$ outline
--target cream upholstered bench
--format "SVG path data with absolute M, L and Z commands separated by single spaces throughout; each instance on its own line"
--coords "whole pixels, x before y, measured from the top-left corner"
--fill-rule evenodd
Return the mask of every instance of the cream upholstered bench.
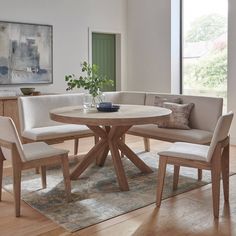
M 128 104 L 137 104 L 142 105 L 155 106 L 155 101 L 157 97 L 169 100 L 180 99 L 181 103 L 184 104 L 193 103 L 194 105 L 189 118 L 189 125 L 191 129 L 183 129 L 163 128 L 159 128 L 157 124 L 153 124 L 141 125 L 134 126 L 126 133 L 133 135 L 143 137 L 144 139 L 145 150 L 150 152 L 150 143 L 149 139 L 154 139 L 166 141 L 171 142 L 186 142 L 198 144 L 209 144 L 211 141 L 215 127 L 219 118 L 222 114 L 223 100 L 222 98 L 212 97 L 194 96 L 174 94 L 149 93 L 143 92 L 136 92 L 125 91 L 121 92 L 114 92 L 106 93 L 106 100 L 115 102 L 113 103 Z M 198 178 L 201 179 L 201 171 L 198 171 Z
M 83 102 L 83 94 L 63 94 L 59 95 L 50 95 L 26 97 L 20 97 L 18 100 L 19 113 L 20 117 L 21 134 L 24 143 L 39 141 L 43 141 L 49 144 L 53 144 L 67 140 L 75 139 L 74 155 L 78 153 L 78 139 L 86 137 L 94 136 L 94 133 L 85 126 L 83 125 L 65 124 L 56 122 L 51 120 L 49 116 L 49 111 L 55 108 L 60 107 L 66 106 L 81 105 Z
M 145 101 L 145 105 L 154 106 L 155 104 L 155 98 L 157 97 L 169 99 L 173 99 L 180 98 L 182 104 L 194 103 L 194 105 L 189 118 L 189 125 L 191 129 L 178 129 L 164 128 L 160 128 L 155 124 L 136 126 L 129 130 L 129 134 L 150 138 L 166 141 L 173 142 L 179 141 L 200 144 L 209 144 L 211 140 L 218 119 L 222 114 L 223 100 L 222 98 L 212 97 L 192 96 L 184 95 L 160 94 L 156 93 L 146 93 Z
M 197 96 L 165 94 L 156 93 L 134 92 L 125 91 L 121 92 L 115 92 L 105 93 L 106 99 L 107 101 L 111 101 L 115 103 L 126 104 L 146 105 L 151 106 L 155 106 L 155 97 L 169 99 L 179 98 L 181 100 L 181 104 L 193 103 L 194 105 L 189 118 L 189 126 L 192 128 L 187 130 L 183 129 L 160 128 L 155 124 L 142 125 L 134 126 L 128 131 L 128 134 L 149 138 L 172 142 L 180 141 L 201 144 L 209 144 L 211 140 L 214 130 L 216 124 L 218 119 L 222 114 L 223 100 L 222 98 Z
M 128 132 L 128 134 L 143 137 L 145 141 L 145 150 L 149 152 L 150 148 L 149 138 L 172 142 L 180 141 L 201 144 L 209 144 L 211 140 L 215 126 L 219 117 L 222 115 L 223 99 L 215 97 L 208 97 L 180 95 L 140 92 L 125 91 L 121 91 L 117 92 L 106 92 L 105 95 L 107 101 L 120 104 L 129 104 L 154 106 L 156 97 L 166 98 L 171 99 L 176 98 L 180 98 L 182 104 L 191 103 L 195 103 L 190 115 L 189 122 L 191 129 L 187 130 L 179 129 L 159 128 L 156 124 L 142 125 L 132 127 Z M 75 139 L 82 137 L 88 137 L 94 134 L 85 127 L 85 126 L 61 124 L 50 120 L 49 115 L 49 110 L 58 107 L 74 105 L 82 105 L 83 99 L 83 94 L 66 94 L 62 95 L 49 95 L 37 97 L 23 97 L 19 98 L 19 106 L 22 138 L 23 137 L 25 141 L 45 141 L 48 143 L 52 143 L 58 140 Z

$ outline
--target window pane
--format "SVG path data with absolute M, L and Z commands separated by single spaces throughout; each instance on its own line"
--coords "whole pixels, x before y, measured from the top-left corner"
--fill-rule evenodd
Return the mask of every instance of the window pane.
M 224 105 L 226 108 L 227 98 L 227 26 L 228 4 L 228 0 L 183 0 L 183 17 L 182 15 L 183 23 L 183 50 L 182 54 L 183 56 L 182 61 L 183 65 L 182 84 L 182 89 L 184 94 L 224 97 Z

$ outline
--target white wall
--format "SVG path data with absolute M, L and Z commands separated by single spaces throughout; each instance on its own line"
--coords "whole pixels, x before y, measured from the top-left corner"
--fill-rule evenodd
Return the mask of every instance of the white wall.
M 180 93 L 180 0 L 171 0 L 171 93 L 177 94 Z
M 127 89 L 130 90 L 167 92 L 171 92 L 171 0 L 128 0 L 128 72 Z
M 130 90 L 153 91 L 179 93 L 179 59 L 178 57 L 179 53 L 178 49 L 179 39 L 178 31 L 179 25 L 178 17 L 179 5 L 179 0 L 146 0 L 145 3 L 141 0 L 128 0 L 128 74 L 127 89 Z M 236 0 L 229 0 L 229 21 L 228 54 L 228 110 L 231 110 L 235 112 L 235 118 L 234 118 L 230 134 L 231 134 L 231 143 L 236 145 L 236 22 Z M 173 28 L 171 30 L 171 23 Z
M 127 0 L 54 0 L 0 0 L 0 20 L 9 21 L 49 24 L 53 25 L 53 57 L 54 81 L 52 85 L 34 86 L 39 90 L 43 92 L 65 92 L 66 84 L 64 80 L 64 74 L 76 73 L 77 74 L 81 71 L 80 64 L 83 60 L 88 60 L 88 28 L 96 29 L 111 32 L 121 33 L 121 55 L 122 59 L 121 72 L 121 76 L 124 81 L 126 80 L 126 53 L 127 9 Z M 10 87 L 0 86 L 0 89 L 14 89 L 18 91 L 20 86 Z
M 228 22 L 229 26 L 228 35 L 228 110 L 231 110 L 235 112 L 235 115 L 231 129 L 231 143 L 235 145 L 236 145 L 236 13 L 236 1 L 234 0 L 229 0 L 229 17 Z
M 173 64 L 175 69 L 177 68 L 176 64 L 171 60 L 171 46 L 174 53 L 173 46 L 176 38 L 177 40 L 176 32 L 171 31 L 171 2 L 176 4 L 176 0 L 69 0 L 0 0 L 0 20 L 48 24 L 52 24 L 54 28 L 53 34 L 54 52 L 54 83 L 51 85 L 37 86 L 37 88 L 43 92 L 65 92 L 66 85 L 64 81 L 64 75 L 70 73 L 76 73 L 80 71 L 80 62 L 88 59 L 88 28 L 117 33 L 121 32 L 121 79 L 121 89 L 126 90 L 131 90 L 167 92 L 177 92 L 171 82 L 171 75 L 174 79 L 173 72 Z M 236 0 L 229 0 L 229 40 L 228 81 L 228 110 L 236 111 L 236 30 L 235 24 L 236 20 Z M 236 144 L 236 114 L 235 116 L 231 131 L 231 137 L 232 143 Z M 16 88 L 19 92 L 19 87 L 6 87 L 0 86 L 0 89 L 12 89 Z M 178 52 L 175 52 L 176 60 Z M 128 46 L 126 46 L 128 36 Z

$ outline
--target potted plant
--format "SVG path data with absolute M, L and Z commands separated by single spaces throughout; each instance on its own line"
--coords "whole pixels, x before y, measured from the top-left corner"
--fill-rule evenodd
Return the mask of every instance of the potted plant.
M 92 107 L 96 107 L 96 103 L 102 102 L 102 93 L 100 89 L 102 89 L 104 85 L 113 85 L 113 81 L 107 78 L 106 76 L 99 74 L 99 69 L 98 65 L 94 64 L 91 65 L 85 61 L 81 64 L 83 76 L 82 75 L 77 78 L 75 74 L 67 75 L 65 77 L 65 81 L 67 82 L 67 86 L 68 86 L 66 90 L 72 90 L 75 88 L 83 88 L 88 91 L 89 95 L 85 96 L 85 106 Z

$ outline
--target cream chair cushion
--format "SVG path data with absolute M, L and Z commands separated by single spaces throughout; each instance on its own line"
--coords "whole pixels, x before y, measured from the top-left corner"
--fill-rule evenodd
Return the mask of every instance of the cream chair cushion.
M 209 146 L 197 144 L 188 143 L 180 142 L 176 142 L 170 146 L 170 148 L 165 151 L 159 152 L 158 154 L 163 156 L 176 157 L 186 159 L 202 161 L 208 161 L 207 159 L 208 149 L 209 151 Z
M 70 151 L 52 147 L 43 142 L 34 142 L 36 143 L 23 144 L 23 150 L 25 157 L 25 161 L 30 161 L 38 159 L 47 158 L 52 156 L 63 155 L 61 154 L 66 154 Z

